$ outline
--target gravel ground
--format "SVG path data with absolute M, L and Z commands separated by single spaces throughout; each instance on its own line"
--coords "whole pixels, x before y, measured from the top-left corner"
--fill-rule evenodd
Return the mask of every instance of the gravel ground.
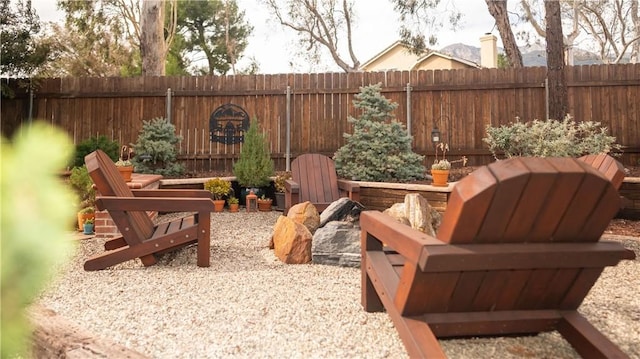
M 76 255 L 39 299 L 40 303 L 98 336 L 105 337 L 154 358 L 404 358 L 406 352 L 388 316 L 384 313 L 365 313 L 360 306 L 360 269 L 315 265 L 287 265 L 280 263 L 266 246 L 279 213 L 225 213 L 212 214 L 211 268 L 197 268 L 195 246 L 165 256 L 155 267 L 143 268 L 137 259 L 105 271 L 86 272 L 81 268 L 85 257 L 99 252 L 104 241 L 93 239 L 80 241 Z M 598 328 L 632 358 L 640 358 L 640 260 L 623 262 L 614 268 L 607 268 L 579 310 Z M 524 337 L 440 340 L 449 358 L 575 358 L 579 357 L 557 332 Z M 633 248 L 640 257 L 640 238 L 616 237 L 628 248 Z

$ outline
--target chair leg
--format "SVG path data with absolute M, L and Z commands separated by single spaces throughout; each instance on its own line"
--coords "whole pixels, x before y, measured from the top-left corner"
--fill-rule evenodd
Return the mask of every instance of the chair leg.
M 563 315 L 563 319 L 558 325 L 557 330 L 583 358 L 630 358 L 623 351 L 606 337 L 585 318 L 576 311 L 570 311 Z
M 198 233 L 197 256 L 197 265 L 200 267 L 210 267 L 210 240 L 211 242 L 210 233 L 210 212 L 199 212 L 198 215 Z
M 362 280 L 361 303 L 363 307 L 366 312 L 380 312 L 384 311 L 384 307 L 382 302 L 379 297 L 373 284 L 367 272 L 365 258 L 367 256 L 362 256 L 361 263 L 362 268 L 361 270 Z
M 130 247 L 121 247 L 121 248 L 105 253 L 100 254 L 90 258 L 86 261 L 83 268 L 87 271 L 102 270 L 117 264 L 122 263 L 136 258 L 140 255 Z M 144 256 L 143 264 L 147 266 L 155 264 L 155 257 L 151 255 Z

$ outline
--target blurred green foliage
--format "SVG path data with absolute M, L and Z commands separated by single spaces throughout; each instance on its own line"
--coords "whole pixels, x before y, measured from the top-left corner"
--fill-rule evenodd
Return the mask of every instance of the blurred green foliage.
M 71 253 L 72 243 L 66 232 L 73 220 L 75 212 L 74 205 L 76 201 L 72 192 L 59 176 L 62 169 L 68 164 L 73 152 L 73 147 L 68 137 L 63 132 L 44 123 L 36 122 L 30 127 L 17 131 L 12 143 L 1 138 L 0 192 L 1 262 L 1 345 L 0 354 L 2 358 L 13 357 L 24 353 L 30 332 L 29 325 L 25 315 L 25 310 L 50 279 L 56 266 L 66 260 Z

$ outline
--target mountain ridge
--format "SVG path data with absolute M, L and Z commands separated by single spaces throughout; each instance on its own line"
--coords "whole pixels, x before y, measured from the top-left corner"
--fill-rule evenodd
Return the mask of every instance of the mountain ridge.
M 461 43 L 455 43 L 446 46 L 437 51 L 441 53 L 480 64 L 480 47 L 477 47 Z M 520 47 L 523 60 L 523 65 L 527 67 L 540 66 L 546 66 L 546 51 L 543 46 L 538 45 L 534 45 L 529 47 Z M 576 48 L 574 51 L 574 65 L 583 65 L 602 64 L 602 62 L 596 54 L 585 50 Z M 498 48 L 498 53 L 504 53 L 504 48 Z

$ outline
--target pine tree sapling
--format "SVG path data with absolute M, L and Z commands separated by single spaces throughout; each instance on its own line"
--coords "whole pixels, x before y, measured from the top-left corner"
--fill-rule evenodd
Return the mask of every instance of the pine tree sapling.
M 392 111 L 398 106 L 380 94 L 381 84 L 362 87 L 354 102 L 354 106 L 362 111 L 362 115 L 358 118 L 349 117 L 348 121 L 355 126 L 352 134 L 344 134 L 346 141 L 345 145 L 338 149 L 334 157 L 337 174 L 344 178 L 366 181 L 393 182 L 400 182 L 423 178 L 425 171 L 423 164 L 424 157 L 415 153 L 411 150 L 412 139 L 402 124 L 393 118 Z
M 244 142 L 241 149 L 239 158 L 233 167 L 233 171 L 241 187 L 256 188 L 266 186 L 270 184 L 270 176 L 273 176 L 275 172 L 274 167 L 266 137 L 259 132 L 258 120 L 254 118 L 251 122 L 250 126 L 244 137 Z
M 145 173 L 160 174 L 164 176 L 174 176 L 182 174 L 184 170 L 183 166 L 176 162 L 177 154 L 176 145 L 181 141 L 181 137 L 176 135 L 175 126 L 168 121 L 170 120 L 163 118 L 156 118 L 149 121 L 143 121 L 143 127 L 134 146 L 134 150 L 137 155 L 132 160 L 137 173 Z

